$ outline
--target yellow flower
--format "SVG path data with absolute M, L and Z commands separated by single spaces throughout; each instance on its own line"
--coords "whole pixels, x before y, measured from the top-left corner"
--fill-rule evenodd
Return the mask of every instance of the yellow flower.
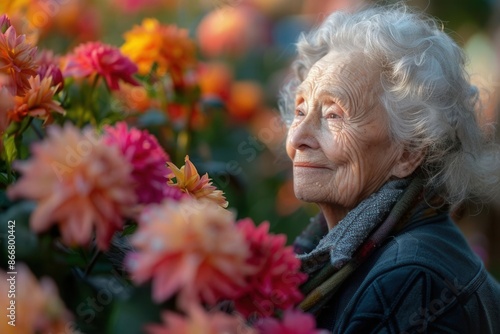
M 189 38 L 188 31 L 184 29 L 180 29 L 173 25 L 161 25 L 156 19 L 144 19 L 141 26 L 136 26 L 124 34 L 125 42 L 121 48 L 122 53 L 127 56 L 138 66 L 140 74 L 145 75 L 150 72 L 154 64 L 158 65 L 157 72 L 160 76 L 169 72 L 175 84 L 182 80 L 182 74 L 185 70 L 194 66 L 196 62 L 195 57 L 195 44 L 193 40 Z
M 206 198 L 213 201 L 222 207 L 227 209 L 228 203 L 222 191 L 213 186 L 210 178 L 209 178 L 207 173 L 200 177 L 196 168 L 189 159 L 189 156 L 185 156 L 185 165 L 179 169 L 172 162 L 167 162 L 168 167 L 171 169 L 172 173 L 168 175 L 168 184 L 179 188 L 180 190 L 194 198 L 198 199 L 202 198 Z

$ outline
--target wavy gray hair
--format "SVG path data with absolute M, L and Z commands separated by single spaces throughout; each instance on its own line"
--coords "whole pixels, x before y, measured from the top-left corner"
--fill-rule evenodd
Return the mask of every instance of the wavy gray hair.
M 470 84 L 465 68 L 466 57 L 460 47 L 446 34 L 435 20 L 420 13 L 412 12 L 404 4 L 387 7 L 373 6 L 354 13 L 336 12 L 327 17 L 318 28 L 300 36 L 297 44 L 298 54 L 293 64 L 294 76 L 281 91 L 280 111 L 288 125 L 294 114 L 295 89 L 306 77 L 311 67 L 319 60 L 331 51 L 350 52 L 360 52 L 373 64 L 379 67 L 382 91 L 379 99 L 389 116 L 391 134 L 393 139 L 406 145 L 408 150 L 416 152 L 426 152 L 422 167 L 427 179 L 427 186 L 438 191 L 453 207 L 469 199 L 482 199 L 491 195 L 499 184 L 499 149 L 486 139 L 476 120 L 476 114 L 480 108 L 478 101 L 478 90 Z

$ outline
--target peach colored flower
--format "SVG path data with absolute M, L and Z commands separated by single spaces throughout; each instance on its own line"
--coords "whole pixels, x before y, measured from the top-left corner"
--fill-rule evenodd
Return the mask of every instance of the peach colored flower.
M 246 286 L 245 278 L 254 269 L 246 263 L 247 259 L 250 254 L 242 234 L 237 230 L 232 214 L 210 201 L 187 198 L 179 202 L 165 201 L 161 205 L 149 207 L 139 218 L 139 229 L 132 237 L 131 242 L 138 252 L 129 255 L 126 262 L 133 281 L 140 284 L 152 279 L 153 298 L 155 302 L 163 302 L 178 293 L 177 300 L 181 308 L 200 300 L 213 305 L 222 299 L 236 297 Z
M 112 126 L 105 126 L 103 140 L 106 145 L 113 145 L 118 147 L 123 156 L 133 167 L 131 175 L 134 181 L 135 189 L 139 202 L 144 204 L 157 203 L 161 202 L 168 193 L 163 189 L 167 187 L 175 189 L 177 192 L 171 192 L 169 198 L 174 199 L 180 199 L 184 194 L 177 188 L 171 187 L 166 184 L 167 176 L 171 170 L 166 166 L 166 162 L 170 160 L 169 156 L 159 144 L 156 138 L 145 130 L 141 131 L 135 128 L 128 129 L 126 122 L 120 122 Z
M 209 99 L 212 98 L 218 98 L 225 102 L 229 99 L 230 93 L 230 89 L 233 75 L 227 64 L 214 62 L 212 63 L 199 64 L 197 72 L 199 84 L 203 98 Z
M 182 191 L 192 197 L 198 199 L 205 198 L 210 200 L 225 208 L 229 205 L 222 191 L 213 186 L 211 180 L 206 172 L 201 178 L 196 168 L 189 159 L 189 156 L 186 155 L 185 160 L 185 165 L 179 169 L 172 162 L 167 162 L 168 167 L 170 167 L 172 173 L 168 175 L 168 184 L 177 187 Z
M 5 87 L 4 83 L 8 83 L 9 78 L 2 74 L 0 74 L 0 153 L 2 153 L 4 147 L 3 144 L 3 136 L 9 125 L 11 121 L 8 116 L 9 110 L 13 109 L 15 105 L 15 101 L 14 98 L 7 87 Z
M 22 263 L 16 263 L 16 270 L 17 274 L 11 275 L 0 269 L 0 286 L 2 293 L 0 296 L 0 306 L 3 311 L 7 313 L 0 323 L 0 333 L 13 334 L 21 333 L 25 334 L 74 333 L 73 329 L 66 325 L 71 321 L 72 316 L 67 310 L 59 295 L 56 285 L 50 278 L 44 277 L 38 282 L 27 266 Z M 15 314 L 15 327 L 8 324 L 13 318 L 9 317 L 11 313 L 12 306 L 11 301 L 15 301 L 13 313 Z M 8 298 L 8 293 L 14 281 L 15 281 L 15 299 Z M 15 280 L 11 280 L 14 275 Z
M 269 235 L 269 222 L 263 222 L 257 228 L 250 218 L 238 221 L 237 227 L 244 236 L 252 254 L 248 263 L 257 268 L 256 272 L 247 278 L 249 284 L 247 292 L 235 300 L 236 310 L 245 316 L 256 315 L 262 317 L 271 315 L 278 309 L 284 310 L 293 306 L 303 298 L 298 286 L 306 280 L 307 275 L 300 272 L 300 262 L 290 246 L 285 247 L 286 241 L 286 235 Z
M 95 226 L 97 246 L 102 250 L 106 250 L 115 231 L 122 229 L 123 225 L 122 216 L 131 214 L 130 210 L 136 203 L 132 180 L 130 173 L 132 168 L 116 147 L 105 146 L 102 141 L 97 139 L 92 129 L 88 128 L 81 131 L 68 123 L 62 128 L 54 126 L 48 128 L 46 140 L 32 145 L 32 158 L 27 161 L 15 163 L 14 167 L 24 175 L 7 191 L 10 198 L 27 198 L 37 202 L 37 206 L 30 219 L 31 228 L 36 232 L 47 231 L 54 223 L 58 225 L 64 243 L 71 246 L 88 244 Z
M 72 54 L 66 56 L 66 63 L 63 72 L 65 76 L 71 76 L 76 78 L 80 78 L 98 75 L 102 76 L 105 80 L 110 90 L 119 90 L 119 79 L 133 85 L 140 85 L 132 76 L 137 72 L 137 66 L 128 58 L 122 54 L 118 48 L 99 42 L 87 42 L 76 47 Z
M 4 33 L 0 33 L 0 72 L 9 76 L 12 80 L 12 85 L 8 86 L 13 95 L 24 96 L 26 92 L 30 87 L 28 79 L 36 74 L 37 65 L 36 60 L 36 47 L 33 46 L 25 41 L 26 37 L 23 35 L 18 36 L 13 26 L 10 26 Z
M 258 320 L 256 326 L 260 334 L 328 334 L 330 331 L 317 329 L 313 315 L 305 313 L 299 310 L 288 309 L 284 313 L 281 321 L 275 318 L 266 318 Z
M 35 75 L 37 76 L 29 78 L 28 81 L 31 87 L 23 97 L 16 96 L 15 100 L 16 102 L 14 108 L 9 111 L 9 118 L 16 122 L 20 122 L 27 116 L 36 117 L 44 120 L 45 125 L 52 123 L 53 119 L 51 112 L 54 111 L 64 115 L 65 113 L 64 109 L 60 106 L 59 102 L 53 99 L 57 87 L 52 86 L 52 81 L 51 77 L 46 77 L 41 80 L 39 75 Z
M 230 95 L 227 107 L 230 114 L 237 120 L 247 120 L 256 114 L 259 110 L 263 108 L 264 94 L 261 86 L 257 82 L 251 81 L 240 81 L 232 83 L 230 90 Z
M 201 51 L 209 57 L 215 57 L 223 55 L 239 56 L 246 52 L 252 46 L 256 45 L 259 41 L 262 42 L 263 33 L 261 29 L 262 23 L 258 21 L 258 16 L 256 11 L 240 6 L 227 6 L 212 11 L 203 18 L 197 28 L 197 37 Z
M 236 334 L 257 334 L 257 331 L 247 326 L 242 319 L 219 311 L 207 313 L 199 306 L 194 306 L 188 310 L 186 317 L 176 313 L 167 311 L 162 314 L 164 324 L 160 325 L 148 325 L 145 331 L 149 334 Z
M 118 100 L 121 104 L 121 108 L 126 112 L 133 113 L 138 112 L 143 113 L 151 109 L 159 109 L 159 103 L 155 99 L 150 97 L 145 87 L 143 86 L 136 86 L 124 83 L 120 83 L 120 88 L 115 95 Z
M 143 19 L 141 26 L 134 26 L 133 29 L 124 34 L 125 41 L 120 50 L 131 59 L 139 67 L 139 73 L 145 75 L 150 73 L 154 65 L 157 66 L 157 74 L 161 76 L 169 73 L 175 86 L 181 86 L 184 80 L 183 75 L 186 70 L 194 67 L 196 63 L 195 52 L 195 44 L 193 40 L 189 38 L 188 31 L 184 29 L 180 29 L 173 25 L 162 25 L 155 19 Z

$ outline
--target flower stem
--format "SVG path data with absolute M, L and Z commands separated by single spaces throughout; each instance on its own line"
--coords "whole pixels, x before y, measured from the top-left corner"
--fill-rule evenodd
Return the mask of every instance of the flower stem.
M 100 250 L 97 250 L 94 254 L 90 262 L 85 270 L 84 277 L 87 277 L 90 273 L 94 267 L 97 262 L 97 261 L 99 257 L 102 253 Z

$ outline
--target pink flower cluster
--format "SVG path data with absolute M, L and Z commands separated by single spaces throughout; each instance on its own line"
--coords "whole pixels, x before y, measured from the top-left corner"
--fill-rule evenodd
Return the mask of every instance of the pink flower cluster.
M 122 54 L 118 48 L 110 45 L 104 44 L 100 42 L 90 42 L 82 44 L 75 48 L 74 52 L 66 57 L 66 64 L 63 75 L 78 78 L 82 78 L 97 75 L 103 76 L 110 90 L 119 90 L 119 80 L 122 80 L 133 85 L 140 85 L 132 76 L 138 71 L 137 66 L 128 58 Z
M 269 234 L 269 223 L 265 222 L 257 226 L 249 218 L 236 222 L 233 214 L 207 198 L 187 197 L 176 203 L 169 201 L 145 209 L 139 220 L 139 229 L 130 239 L 136 251 L 128 255 L 126 265 L 134 282 L 140 284 L 152 280 L 152 297 L 158 304 L 175 297 L 177 307 L 186 315 L 169 312 L 164 313 L 164 326 L 155 325 L 148 328 L 150 333 L 194 333 L 196 328 L 203 329 L 203 333 L 256 333 L 311 334 L 316 333 L 313 317 L 292 310 L 303 298 L 298 288 L 306 279 L 306 275 L 300 272 L 300 263 L 290 247 L 285 246 L 286 236 Z M 202 305 L 211 307 L 228 300 L 233 302 L 235 313 L 230 315 L 219 312 L 207 312 Z M 245 325 L 245 319 L 264 319 L 278 315 L 280 311 L 286 311 L 283 324 L 276 318 L 263 321 L 258 331 Z M 290 318 L 303 323 L 298 329 L 290 326 L 293 322 Z
M 81 130 L 68 123 L 63 128 L 52 126 L 48 128 L 48 135 L 46 139 L 32 146 L 32 156 L 30 160 L 16 163 L 14 167 L 22 173 L 22 177 L 8 189 L 8 195 L 12 198 L 24 198 L 34 200 L 38 204 L 31 217 L 31 226 L 34 231 L 40 233 L 45 231 L 55 224 L 59 226 L 63 242 L 70 246 L 87 245 L 92 238 L 94 228 L 98 247 L 102 250 L 106 250 L 114 233 L 123 229 L 124 217 L 134 217 L 139 209 L 138 204 L 158 203 L 168 195 L 170 199 L 179 199 L 182 194 L 179 190 L 168 185 L 166 176 L 169 172 L 166 163 L 169 159 L 166 153 L 151 134 L 133 128 L 129 131 L 125 123 L 119 123 L 114 127 L 106 127 L 104 135 L 99 137 L 91 128 Z

